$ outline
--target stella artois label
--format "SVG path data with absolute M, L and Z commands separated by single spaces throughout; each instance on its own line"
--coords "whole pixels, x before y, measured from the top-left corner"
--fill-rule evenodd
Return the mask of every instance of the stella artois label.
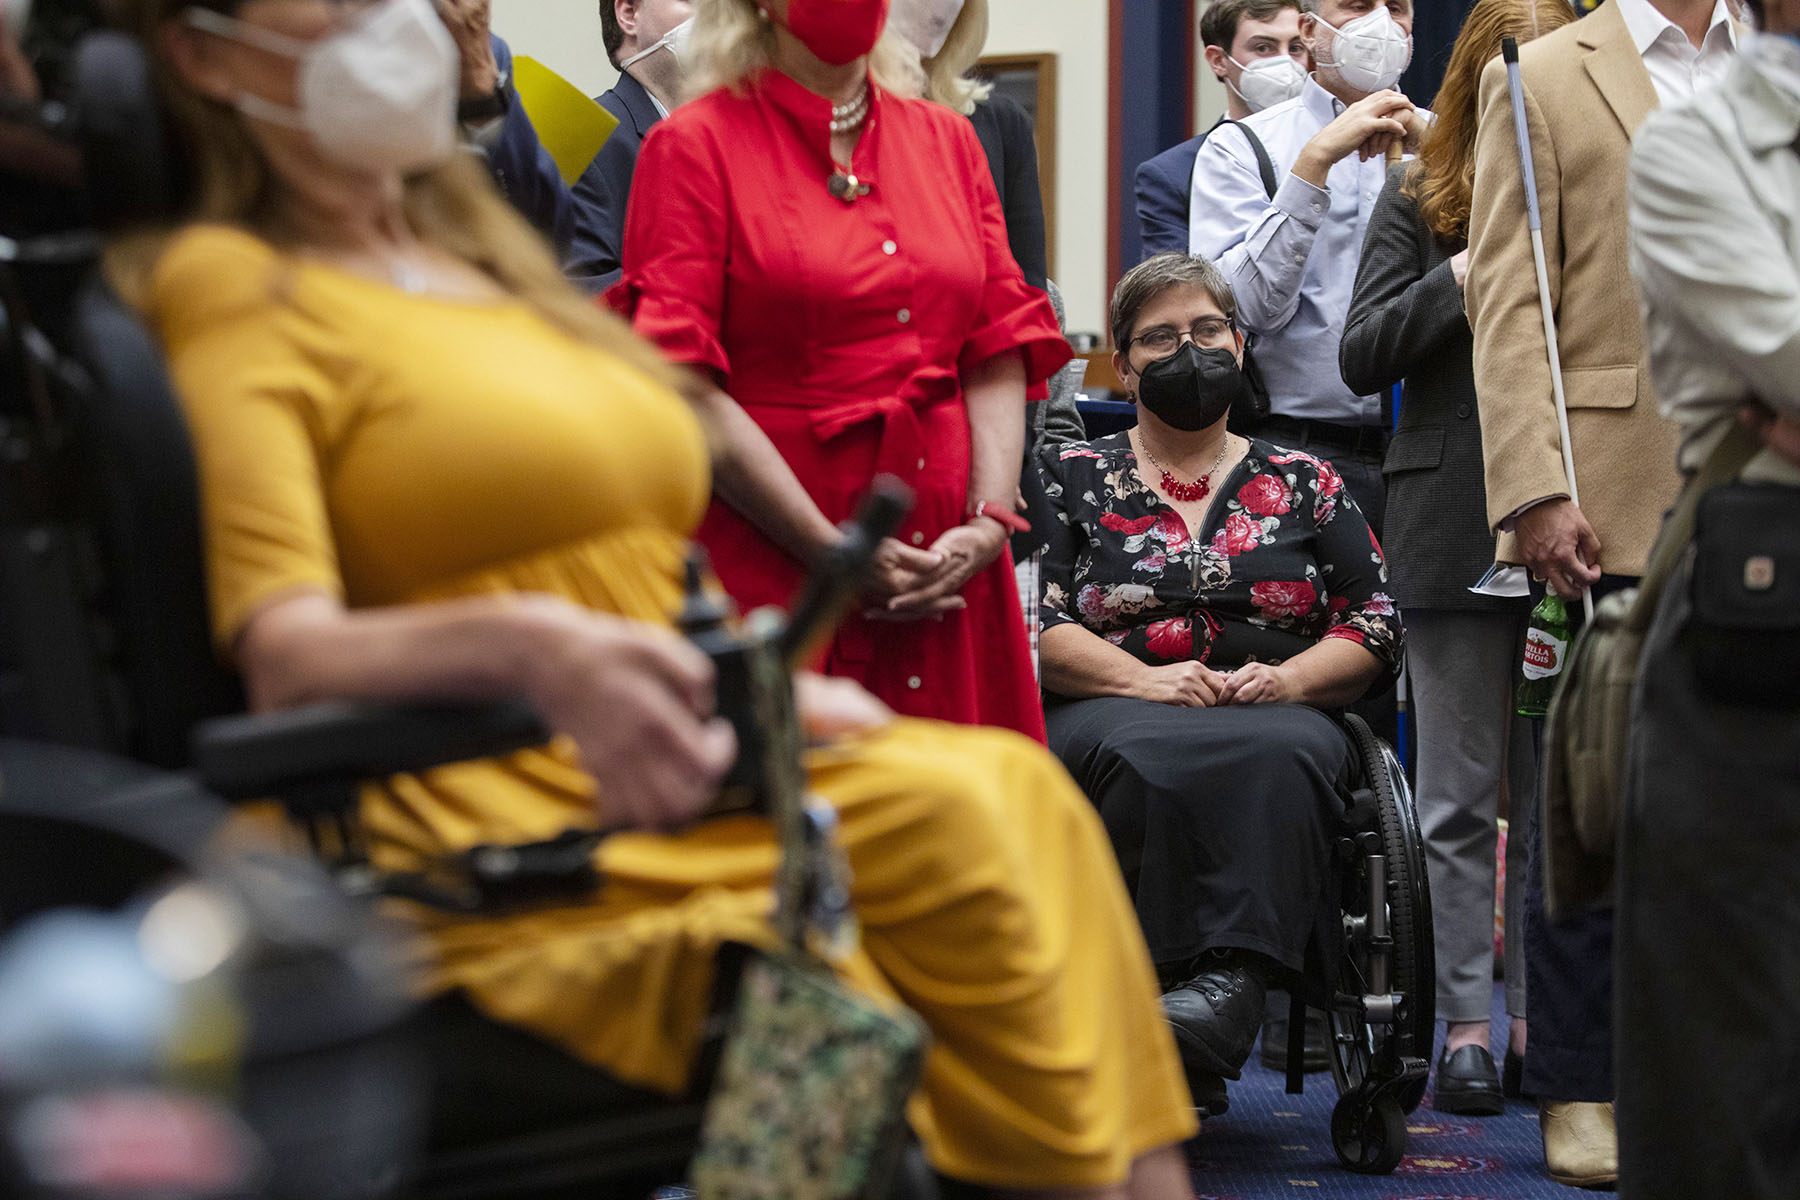
M 1523 653 L 1522 674 L 1526 680 L 1536 680 L 1558 675 L 1562 669 L 1564 658 L 1568 643 L 1565 639 L 1559 639 L 1540 629 L 1535 628 L 1528 631 Z

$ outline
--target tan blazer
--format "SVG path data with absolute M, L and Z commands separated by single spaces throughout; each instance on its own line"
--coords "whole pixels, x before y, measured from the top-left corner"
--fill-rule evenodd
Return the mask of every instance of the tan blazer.
M 1581 507 L 1602 542 L 1600 565 L 1609 574 L 1642 575 L 1663 513 L 1678 491 L 1675 426 L 1659 415 L 1652 392 L 1636 290 L 1629 275 L 1626 185 L 1631 136 L 1658 102 L 1656 91 L 1616 5 L 1606 4 L 1589 16 L 1521 47 L 1521 69 L 1538 191 L 1549 287 L 1556 320 Z M 1474 337 L 1474 365 L 1484 450 L 1488 520 L 1497 530 L 1504 518 L 1531 501 L 1567 492 L 1504 63 L 1496 58 L 1483 74 L 1465 302 Z M 1503 533 L 1495 552 L 1498 561 L 1520 562 L 1512 537 Z

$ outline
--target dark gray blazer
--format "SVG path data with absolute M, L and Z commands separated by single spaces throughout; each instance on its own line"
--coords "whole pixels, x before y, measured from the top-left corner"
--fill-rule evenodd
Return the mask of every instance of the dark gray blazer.
M 1486 520 L 1483 458 L 1472 363 L 1473 342 L 1462 299 L 1448 260 L 1467 243 L 1443 244 L 1426 228 L 1413 201 L 1400 192 L 1407 163 L 1394 166 L 1369 221 L 1340 349 L 1340 370 L 1347 387 L 1361 395 L 1383 390 L 1404 379 L 1399 424 L 1383 462 L 1389 493 L 1383 540 L 1396 599 L 1402 607 L 1506 612 L 1524 603 L 1474 595 L 1467 590 L 1493 563 L 1494 539 Z

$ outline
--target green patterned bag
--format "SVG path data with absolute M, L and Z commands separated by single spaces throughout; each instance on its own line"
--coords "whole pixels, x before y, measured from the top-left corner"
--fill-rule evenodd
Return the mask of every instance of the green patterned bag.
M 783 863 L 777 877 L 776 926 L 786 946 L 778 953 L 756 955 L 745 965 L 730 1026 L 703 1120 L 699 1147 L 689 1169 L 692 1184 L 704 1200 L 852 1200 L 884 1192 L 906 1142 L 905 1106 L 919 1078 L 928 1037 L 922 1022 L 907 1010 L 881 1004 L 850 989 L 835 977 L 826 960 L 839 958 L 856 944 L 856 924 L 849 908 L 849 865 L 835 842 L 835 811 L 818 801 L 776 804 L 774 816 L 783 843 Z
M 846 988 L 814 959 L 764 954 L 745 966 L 733 1023 L 705 1115 L 700 1148 L 690 1167 L 693 1186 L 705 1200 L 851 1200 L 892 1175 L 906 1136 L 904 1109 L 919 1075 L 926 1039 L 922 1024 L 909 1012 L 889 1010 Z

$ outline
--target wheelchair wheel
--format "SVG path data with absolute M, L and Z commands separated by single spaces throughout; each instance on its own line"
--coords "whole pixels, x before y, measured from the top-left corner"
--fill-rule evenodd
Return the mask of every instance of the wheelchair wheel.
M 1405 1149 L 1404 1115 L 1417 1108 L 1425 1093 L 1435 1021 L 1435 960 L 1423 844 L 1411 795 L 1397 757 L 1356 715 L 1344 718 L 1364 769 L 1360 791 L 1373 800 L 1370 827 L 1354 833 L 1341 900 L 1346 938 L 1330 1019 L 1333 1038 L 1332 1071 L 1341 1099 L 1333 1120 L 1334 1147 L 1349 1170 L 1371 1173 L 1391 1171 Z M 1372 853 L 1382 855 L 1381 912 L 1372 911 Z M 1380 1153 L 1372 1152 L 1378 1137 L 1384 1143 L 1395 1129 L 1394 1145 Z
M 1406 1139 L 1405 1116 L 1396 1098 L 1388 1093 L 1370 1097 L 1359 1089 L 1340 1097 L 1332 1112 L 1331 1130 L 1334 1149 L 1340 1160 L 1348 1169 L 1359 1174 L 1384 1175 L 1392 1172 L 1403 1157 Z

